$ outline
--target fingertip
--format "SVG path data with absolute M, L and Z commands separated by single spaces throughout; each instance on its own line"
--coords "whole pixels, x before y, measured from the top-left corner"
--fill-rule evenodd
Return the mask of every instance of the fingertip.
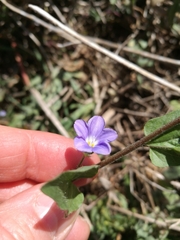
M 90 232 L 90 227 L 86 220 L 80 216 L 78 216 L 70 232 L 66 238 L 66 240 L 78 239 L 79 240 L 87 240 L 89 238 Z M 83 232 L 82 230 L 83 228 Z

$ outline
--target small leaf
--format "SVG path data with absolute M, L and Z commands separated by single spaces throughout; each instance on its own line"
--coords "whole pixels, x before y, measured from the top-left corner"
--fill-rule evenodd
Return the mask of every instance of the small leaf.
M 83 116 L 87 116 L 94 108 L 94 102 L 90 102 L 92 103 L 82 105 L 81 103 L 76 110 L 70 114 L 70 118 L 74 120 L 75 120 L 82 117 Z
M 167 131 L 147 143 L 146 145 L 150 147 L 150 158 L 153 164 L 160 167 L 175 166 L 176 166 L 180 165 L 180 125 L 178 124 Z M 166 124 L 174 120 L 180 116 L 180 110 L 178 110 L 169 113 L 161 117 L 155 118 L 147 122 L 144 129 L 145 135 L 147 135 L 151 133 L 160 128 Z
M 180 101 L 178 100 L 174 100 L 170 101 L 170 106 L 172 110 L 179 110 L 180 108 Z
M 75 180 L 83 178 L 89 178 L 93 177 L 97 174 L 99 167 L 100 166 L 94 165 L 90 166 L 84 166 L 79 168 L 75 170 L 71 170 L 64 172 L 56 178 L 53 180 L 46 183 L 41 189 L 42 192 L 52 198 L 57 204 L 60 208 L 61 209 L 67 211 L 68 214 L 72 213 L 72 212 L 77 210 L 81 205 L 83 203 L 84 197 L 82 193 L 79 190 L 73 183 Z
M 115 5 L 117 1 L 118 0 L 110 0 L 110 4 L 113 5 Z
M 85 81 L 88 79 L 88 75 L 81 71 L 74 73 L 74 77 L 80 80 Z
M 153 164 L 159 167 L 176 166 L 180 165 L 180 152 L 173 149 L 162 149 L 150 148 L 150 158 Z
M 165 179 L 171 180 L 175 179 L 179 179 L 180 175 L 180 166 L 175 166 L 177 167 L 173 166 L 171 167 L 169 167 L 165 172 L 164 170 L 163 175 L 167 178 Z
M 168 11 L 168 18 L 170 26 L 172 26 L 175 16 L 175 15 L 180 9 L 180 4 L 179 0 L 174 0 L 172 5 L 171 6 Z
M 60 71 L 60 70 L 59 66 L 58 66 L 51 68 L 51 78 L 53 79 L 57 77 Z
M 161 127 L 170 122 L 174 120 L 180 116 L 180 110 L 175 110 L 177 111 L 173 111 L 167 114 L 160 117 L 154 118 L 150 120 L 145 124 L 144 131 L 145 135 L 148 135 L 156 130 Z

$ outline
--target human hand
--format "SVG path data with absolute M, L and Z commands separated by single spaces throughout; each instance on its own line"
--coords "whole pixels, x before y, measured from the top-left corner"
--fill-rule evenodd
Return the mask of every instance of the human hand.
M 70 240 L 74 239 L 83 240 L 88 239 L 89 233 L 89 225 L 79 216 L 77 211 L 73 213 L 65 219 L 63 210 L 60 210 L 53 200 L 41 192 L 42 183 L 52 179 L 64 171 L 76 168 L 82 157 L 82 153 L 74 149 L 73 140 L 55 134 L 43 132 L 16 129 L 4 126 L 0 126 L 0 228 L 1 238 L 9 240 L 13 239 L 24 239 L 28 240 L 37 239 L 49 240 L 56 239 L 58 240 L 63 239 Z M 85 165 L 96 164 L 99 160 L 98 156 L 93 154 L 91 157 L 85 159 L 83 163 Z M 87 183 L 88 180 L 82 180 L 77 183 L 82 185 Z

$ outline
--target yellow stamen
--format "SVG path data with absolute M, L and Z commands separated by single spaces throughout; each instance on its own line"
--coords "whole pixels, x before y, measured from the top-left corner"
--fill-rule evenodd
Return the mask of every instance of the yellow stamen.
M 86 138 L 86 141 L 90 147 L 95 147 L 96 146 L 98 142 L 95 138 L 95 137 L 90 136 Z

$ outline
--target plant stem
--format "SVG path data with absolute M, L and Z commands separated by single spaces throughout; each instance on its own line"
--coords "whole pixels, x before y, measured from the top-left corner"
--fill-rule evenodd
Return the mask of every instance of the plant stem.
M 82 163 L 84 160 L 86 156 L 86 154 L 83 154 L 83 156 L 77 167 L 78 169 L 82 164 Z
M 162 127 L 158 129 L 152 133 L 144 137 L 139 140 L 128 146 L 122 150 L 118 152 L 104 160 L 98 163 L 97 165 L 101 166 L 99 167 L 101 168 L 111 163 L 112 163 L 117 160 L 133 151 L 149 142 L 151 140 L 160 135 L 171 128 L 178 124 L 180 124 L 180 117 L 179 117 L 174 120 L 168 123 Z

